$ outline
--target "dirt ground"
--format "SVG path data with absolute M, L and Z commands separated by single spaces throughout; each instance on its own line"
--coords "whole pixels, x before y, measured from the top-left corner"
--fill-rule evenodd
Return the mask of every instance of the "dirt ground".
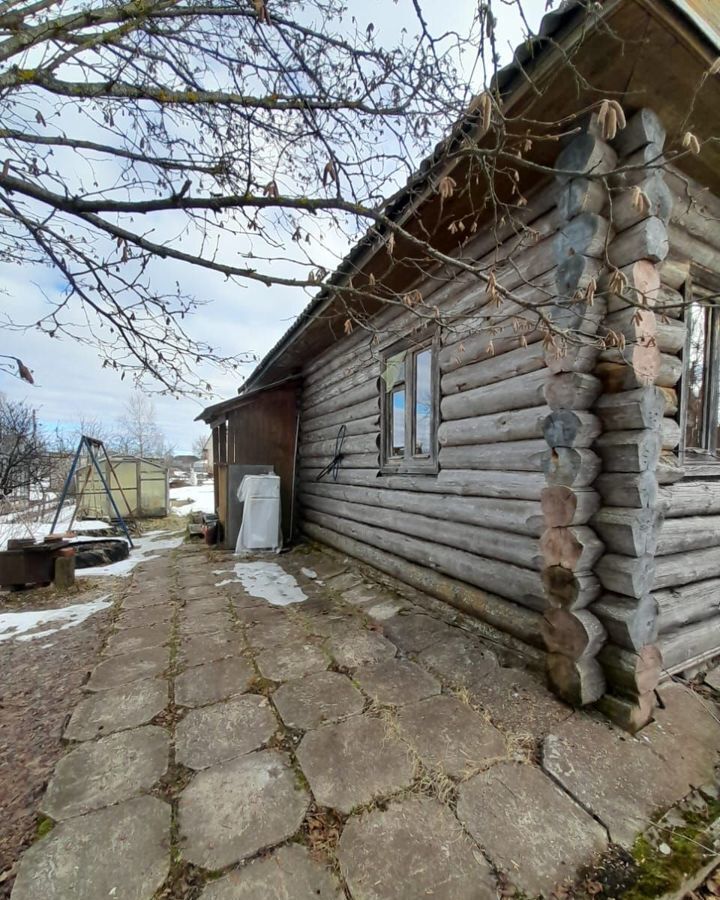
M 0 852 L 0 900 L 9 899 L 14 879 L 15 865 L 23 849 L 33 840 L 40 824 L 37 813 L 38 803 L 58 759 L 65 752 L 62 740 L 64 725 L 81 696 L 81 689 L 97 659 L 111 614 L 109 608 L 98 612 L 78 625 L 45 638 L 28 641 L 0 640 Z M 74 590 L 59 595 L 52 587 L 19 593 L 0 593 L 0 614 L 28 609 L 54 609 L 86 601 L 103 594 L 115 595 L 121 588 L 123 579 L 99 579 L 91 581 L 79 581 Z

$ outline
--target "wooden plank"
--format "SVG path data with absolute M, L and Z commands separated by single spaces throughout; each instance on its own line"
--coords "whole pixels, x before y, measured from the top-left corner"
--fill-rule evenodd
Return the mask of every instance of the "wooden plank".
M 687 551 L 675 554 L 670 554 L 656 557 L 654 586 L 655 590 L 714 578 L 720 576 L 720 553 L 717 546 Z
M 667 518 L 691 516 L 720 514 L 720 480 L 684 480 L 660 489 L 659 496 L 660 502 Z
M 693 623 L 710 621 L 720 617 L 720 577 L 656 591 L 654 596 L 658 607 L 658 625 L 660 634 L 668 634 Z
M 542 439 L 523 441 L 513 441 L 496 444 L 485 444 L 442 447 L 439 454 L 440 466 L 444 469 L 470 469 L 512 471 L 525 471 L 540 472 L 547 445 Z

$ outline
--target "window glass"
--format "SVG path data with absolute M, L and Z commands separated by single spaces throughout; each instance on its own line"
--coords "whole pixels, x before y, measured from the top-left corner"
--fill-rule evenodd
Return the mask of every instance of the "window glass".
M 405 443 L 405 392 L 404 388 L 398 388 L 393 391 L 390 409 L 391 420 L 390 425 L 390 432 L 392 439 L 391 455 L 395 457 L 400 457 L 404 455 Z
M 706 374 L 707 361 L 706 356 L 708 331 L 707 327 L 708 309 L 695 304 L 687 310 L 688 326 L 688 357 L 686 370 L 687 386 L 687 408 L 685 442 L 686 447 L 690 449 L 703 448 L 703 428 L 705 417 L 707 381 Z
M 415 366 L 415 440 L 414 456 L 429 456 L 431 451 L 432 409 L 432 349 L 428 348 L 417 353 L 414 360 Z

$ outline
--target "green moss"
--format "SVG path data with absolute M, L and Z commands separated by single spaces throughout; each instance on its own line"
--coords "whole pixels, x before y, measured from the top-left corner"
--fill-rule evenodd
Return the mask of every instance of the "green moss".
M 39 819 L 36 828 L 36 839 L 40 839 L 50 833 L 55 825 L 54 820 L 44 816 Z

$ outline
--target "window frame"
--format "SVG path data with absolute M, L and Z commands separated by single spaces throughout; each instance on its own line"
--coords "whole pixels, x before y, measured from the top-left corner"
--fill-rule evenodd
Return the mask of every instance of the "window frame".
M 380 468 L 381 474 L 391 475 L 402 474 L 437 474 L 439 470 L 439 456 L 438 433 L 440 416 L 439 332 L 434 330 L 409 337 L 388 346 L 381 352 L 379 385 L 381 394 L 380 401 Z M 415 456 L 412 451 L 415 444 L 417 420 L 416 415 L 417 391 L 415 357 L 430 348 L 431 394 L 430 451 L 426 457 Z M 389 455 L 392 448 L 392 420 L 394 387 L 389 391 L 383 376 L 389 359 L 403 352 L 407 354 L 404 365 L 404 371 L 405 407 L 404 417 L 405 439 L 405 449 L 402 457 Z
M 681 401 L 680 422 L 681 436 L 679 462 L 688 469 L 687 475 L 720 474 L 720 440 L 716 437 L 717 447 L 710 449 L 711 435 L 717 435 L 720 428 L 720 301 L 706 303 L 710 306 L 709 323 L 705 353 L 706 373 L 704 377 L 707 388 L 702 421 L 703 447 L 687 447 L 687 433 L 689 398 L 689 370 L 692 332 L 688 326 L 683 356 L 683 372 L 681 384 Z M 693 305 L 716 295 L 715 291 L 690 277 L 686 282 L 684 291 L 686 304 L 682 319 L 687 323 L 689 313 Z

